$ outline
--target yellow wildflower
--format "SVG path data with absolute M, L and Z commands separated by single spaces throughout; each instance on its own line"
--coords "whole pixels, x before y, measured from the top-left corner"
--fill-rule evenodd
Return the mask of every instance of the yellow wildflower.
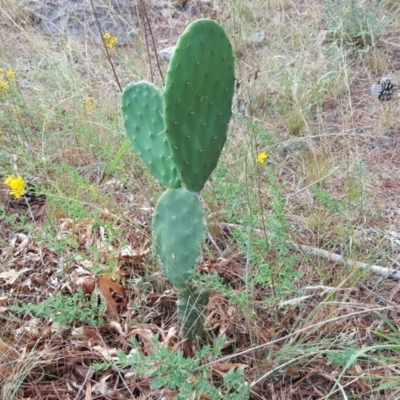
M 15 196 L 18 200 L 24 193 L 25 182 L 22 176 L 17 177 L 13 175 L 10 175 L 4 182 L 5 185 L 10 187 L 11 190 L 10 190 L 9 194 Z
M 103 34 L 103 38 L 106 45 L 109 49 L 113 48 L 117 43 L 118 39 L 110 34 L 110 33 L 107 32 Z
M 268 156 L 267 152 L 263 151 L 263 152 L 258 153 L 257 157 L 257 161 L 261 164 L 263 164 L 266 160 Z
M 0 92 L 4 90 L 7 90 L 9 87 L 9 83 L 6 81 L 0 80 Z
M 90 96 L 87 97 L 87 98 L 82 101 L 83 106 L 84 105 L 86 113 L 90 114 L 93 110 L 95 101 L 96 101 L 94 97 Z
M 14 79 L 17 73 L 17 72 L 12 69 L 10 69 L 6 71 L 6 76 L 11 79 Z
M 13 106 L 12 111 L 15 115 L 19 115 L 20 113 L 20 109 L 18 107 L 14 107 Z

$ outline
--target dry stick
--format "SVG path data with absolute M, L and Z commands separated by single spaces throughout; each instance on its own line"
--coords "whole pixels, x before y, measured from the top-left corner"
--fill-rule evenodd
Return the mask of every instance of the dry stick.
M 396 279 L 397 274 L 400 278 L 400 274 L 398 270 L 390 270 L 387 268 L 376 266 L 371 266 L 367 264 L 355 261 L 347 260 L 345 257 L 323 250 L 304 245 L 297 245 L 292 243 L 290 247 L 299 251 L 302 250 L 309 254 L 316 255 L 320 255 L 329 260 L 345 265 L 351 274 L 351 268 L 355 268 L 368 269 L 375 273 L 379 275 L 383 275 L 382 279 L 388 277 Z M 391 301 L 383 297 L 363 284 L 358 278 L 354 276 L 355 279 L 360 287 L 381 301 L 389 305 L 393 306 L 397 306 L 397 303 Z M 378 271 L 373 271 L 374 267 L 378 269 Z M 384 274 L 382 270 L 385 272 Z
M 380 273 L 374 272 L 379 275 L 384 275 L 382 279 L 386 277 L 393 277 L 393 279 L 397 279 L 392 275 L 399 275 L 400 278 L 400 272 L 397 270 L 391 270 L 390 276 L 388 275 L 387 268 L 380 267 L 376 266 L 371 266 L 367 264 L 359 262 L 348 260 L 345 257 L 323 250 L 304 245 L 297 245 L 292 243 L 290 247 L 300 251 L 300 249 L 309 254 L 317 255 L 321 255 L 331 261 L 339 263 L 344 264 L 351 274 L 351 268 L 363 268 L 372 270 L 374 268 L 378 268 Z M 398 305 L 396 303 L 383 297 L 369 288 L 361 282 L 358 278 L 354 276 L 355 279 L 360 287 L 381 301 L 389 305 L 396 306 Z M 382 273 L 381 270 L 385 270 L 385 274 Z
M 94 0 L 90 0 L 94 18 L 103 44 L 106 51 L 107 57 L 114 75 L 114 77 L 121 92 L 122 92 L 122 88 L 113 63 L 107 46 L 99 23 L 96 15 L 94 6 L 93 1 Z
M 355 268 L 367 269 L 374 274 L 378 275 L 395 280 L 400 280 L 400 269 L 393 269 L 374 265 L 370 265 L 365 263 L 350 260 L 346 259 L 342 256 L 322 249 L 316 248 L 310 246 L 292 243 L 291 241 L 290 246 L 293 250 L 302 251 L 309 254 L 323 257 L 331 261 L 342 264 L 347 265 L 350 267 Z M 243 228 L 241 225 L 237 224 L 224 223 L 223 225 L 230 229 L 235 228 Z M 261 229 L 254 229 L 252 230 L 260 235 L 264 234 Z
M 333 170 L 321 178 L 317 180 L 306 186 L 294 193 L 289 195 L 288 198 L 296 197 L 298 194 L 311 187 L 324 180 L 328 177 L 335 173 L 339 168 L 340 167 L 335 167 Z
M 400 271 L 396 269 L 393 269 L 374 265 L 370 265 L 362 262 L 354 261 L 346 259 L 343 256 L 320 249 L 309 246 L 292 243 L 290 243 L 291 248 L 299 251 L 303 251 L 309 254 L 323 257 L 331 261 L 342 264 L 346 265 L 352 268 L 357 268 L 366 269 L 375 274 L 378 275 L 396 280 L 400 280 Z
M 313 356 L 320 354 L 319 352 L 314 352 L 312 353 L 304 354 L 298 357 L 292 359 L 272 369 L 266 373 L 264 374 L 259 378 L 251 383 L 250 387 L 254 387 L 255 386 L 266 379 L 268 376 L 272 375 L 276 372 L 296 362 L 308 357 Z
M 194 369 L 193 372 L 196 372 L 209 366 L 229 360 L 236 357 L 240 356 L 259 350 L 263 349 L 267 347 L 286 340 L 292 337 L 312 329 L 320 327 L 327 324 L 339 321 L 344 319 L 361 315 L 368 313 L 377 312 L 393 309 L 393 307 L 389 307 L 384 307 L 376 308 L 365 310 L 359 311 L 344 315 L 336 317 L 307 326 L 287 335 L 269 342 L 261 344 L 234 354 L 228 355 L 215 360 L 200 366 Z M 398 308 L 399 306 L 395 307 Z
M 400 280 L 400 272 L 399 268 L 395 269 L 391 269 L 384 267 L 367 265 L 369 264 L 356 261 L 348 260 L 343 256 L 320 249 L 311 247 L 310 246 L 291 243 L 290 244 L 291 249 L 304 252 L 312 255 L 321 256 L 331 261 L 345 265 L 351 273 L 351 268 L 356 268 L 367 269 L 374 274 L 382 276 L 382 278 L 390 278 L 396 280 Z M 391 301 L 383 297 L 366 286 L 356 277 L 355 278 L 358 284 L 361 288 L 386 304 L 397 307 L 397 303 Z M 224 224 L 229 228 L 236 227 L 236 228 L 240 225 L 232 224 Z M 264 231 L 257 229 L 253 231 L 261 235 L 262 235 Z M 284 303 L 289 304 L 289 301 Z
M 386 299 L 380 295 L 369 288 L 356 277 L 358 276 L 353 276 L 360 288 L 369 293 L 381 301 L 385 303 L 393 306 L 397 306 L 397 303 L 394 302 L 388 299 Z M 349 263 L 345 261 L 345 265 L 349 272 L 352 273 L 352 272 L 349 265 L 347 264 Z M 380 281 L 384 279 L 384 277 L 382 277 L 375 286 L 376 288 L 380 282 Z M 396 271 L 395 269 L 394 274 Z
M 149 20 L 145 2 L 142 0 L 138 1 L 140 5 L 140 9 L 143 14 L 148 27 L 154 51 L 155 52 L 156 62 L 162 82 L 164 79 L 160 64 L 159 59 L 157 48 L 154 37 L 150 22 Z M 146 25 L 144 22 L 145 34 L 146 48 L 148 53 L 150 69 L 151 69 L 151 79 L 153 82 L 153 76 L 151 66 L 151 58 L 148 43 L 146 31 Z
M 142 21 L 144 33 L 143 33 L 145 41 L 146 49 L 148 57 L 148 61 L 150 72 L 150 81 L 152 82 L 154 81 L 153 76 L 153 71 L 151 61 L 151 57 L 150 53 L 148 40 L 147 35 L 147 29 L 146 22 L 145 20 L 144 22 L 142 17 Z M 142 9 L 144 8 L 143 1 L 144 0 L 140 0 L 139 3 L 139 11 L 141 18 L 142 16 L 143 15 L 147 15 Z

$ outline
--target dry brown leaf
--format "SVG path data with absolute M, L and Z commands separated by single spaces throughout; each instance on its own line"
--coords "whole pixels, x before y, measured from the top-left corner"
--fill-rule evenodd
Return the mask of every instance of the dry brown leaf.
M 25 234 L 19 233 L 17 233 L 11 241 L 10 243 L 10 247 L 14 249 L 13 253 L 15 254 L 13 255 L 17 255 L 23 251 L 28 245 L 30 241 L 30 236 Z
M 41 278 L 37 276 L 31 276 L 31 279 L 32 283 L 33 283 L 39 286 L 45 286 L 47 284 L 47 280 Z
M 103 277 L 99 277 L 98 280 L 100 280 L 109 290 L 113 291 L 123 298 L 125 297 L 125 292 L 122 286 L 116 282 L 115 282 L 108 278 Z
M 78 233 L 82 231 L 86 231 L 88 226 L 90 226 L 93 224 L 94 220 L 90 218 L 86 218 L 79 221 L 77 221 L 73 227 L 73 231 L 74 233 Z
M 18 271 L 14 270 L 10 270 L 6 271 L 0 273 L 0 279 L 4 279 L 6 284 L 14 284 L 15 282 L 19 277 L 21 275 L 26 272 L 31 270 L 31 268 L 25 268 L 23 269 Z
M 222 377 L 226 377 L 225 376 L 231 369 L 238 370 L 247 368 L 247 364 L 233 363 L 217 363 L 212 366 L 212 367 L 215 372 Z
M 138 336 L 140 337 L 143 344 L 142 346 L 142 350 L 145 355 L 153 354 L 157 349 L 155 347 L 153 341 L 153 332 L 149 329 L 139 328 L 137 328 L 132 330 L 129 334 L 131 336 Z
M 119 351 L 115 348 L 105 348 L 101 346 L 97 346 L 97 345 L 92 347 L 92 350 L 96 352 L 101 355 L 104 359 L 108 361 L 112 361 L 114 359 L 113 358 L 117 357 L 117 351 Z
M 166 336 L 163 336 L 163 345 L 169 348 L 170 350 L 175 351 L 179 345 L 179 339 L 177 333 L 177 329 L 174 327 L 170 327 L 168 331 Z
M 96 329 L 91 328 L 87 326 L 83 326 L 73 329 L 72 334 L 75 335 L 80 336 L 84 336 L 90 340 L 99 341 L 101 341 L 101 337 L 99 333 Z
M 85 276 L 83 277 L 77 281 L 77 284 L 80 283 L 81 288 L 84 295 L 91 295 L 93 292 L 95 288 L 96 282 L 96 280 L 94 276 Z
M 142 251 L 137 250 L 133 250 L 131 246 L 130 245 L 126 245 L 128 246 L 123 247 L 120 252 L 119 254 L 119 258 L 128 259 L 128 260 L 142 257 L 148 254 L 150 250 L 148 247 L 146 250 L 140 250 Z
M 1 296 L 0 299 L 0 306 L 2 306 L 2 305 L 7 303 L 8 297 L 6 296 Z
M 85 393 L 85 400 L 92 400 L 93 398 L 91 394 L 92 390 L 92 388 L 90 382 L 87 382 Z
M 17 361 L 20 357 L 20 355 L 17 351 L 7 344 L 0 339 L 0 352 L 1 356 L 0 373 L 0 377 L 6 380 L 13 374 L 13 363 Z
M 100 213 L 100 214 L 99 218 L 104 221 L 114 221 L 115 218 L 106 210 L 102 210 Z
M 108 385 L 106 382 L 111 376 L 112 378 L 112 374 L 108 374 L 103 377 L 94 385 L 92 389 L 92 393 L 100 394 L 101 395 L 105 396 L 109 394 L 112 390 Z
M 116 321 L 111 321 L 110 324 L 111 328 L 112 326 L 122 337 L 124 334 L 120 323 Z
M 73 220 L 69 218 L 62 218 L 61 221 L 60 229 L 62 233 L 64 230 L 64 232 L 72 230 L 73 224 Z
M 99 290 L 107 301 L 107 310 L 111 318 L 118 319 L 118 315 L 117 304 L 113 298 L 111 294 L 112 290 L 123 298 L 125 298 L 125 293 L 123 287 L 119 284 L 115 282 L 108 278 L 102 277 L 101 276 L 97 278 L 97 286 Z

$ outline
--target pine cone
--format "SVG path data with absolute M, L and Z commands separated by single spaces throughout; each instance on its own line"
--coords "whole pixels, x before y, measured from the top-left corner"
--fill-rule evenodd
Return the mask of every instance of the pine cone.
M 384 77 L 380 79 L 379 79 L 377 83 L 372 85 L 372 92 L 375 97 L 382 101 L 387 101 L 392 99 L 397 93 L 398 88 L 389 78 L 385 77 Z

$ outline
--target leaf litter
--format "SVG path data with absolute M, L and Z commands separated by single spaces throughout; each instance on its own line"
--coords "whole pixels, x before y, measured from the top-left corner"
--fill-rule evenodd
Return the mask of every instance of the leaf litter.
M 153 377 L 139 378 L 134 371 L 118 371 L 113 368 L 103 371 L 93 370 L 94 362 L 115 361 L 119 350 L 127 354 L 132 350 L 131 337 L 137 340 L 144 355 L 154 352 L 153 336 L 157 337 L 160 344 L 173 351 L 183 350 L 190 357 L 192 349 L 185 347 L 175 313 L 176 296 L 155 265 L 150 248 L 148 223 L 151 210 L 141 205 L 129 215 L 132 224 L 122 223 L 103 209 L 100 224 L 91 217 L 76 221 L 64 215 L 54 227 L 57 240 L 68 238 L 88 257 L 75 256 L 75 248 L 66 246 L 61 254 L 51 243 L 35 240 L 29 232 L 16 232 L 6 223 L 0 233 L 2 241 L 0 257 L 0 316 L 2 320 L 0 382 L 3 393 L 14 393 L 15 398 L 54 399 L 148 399 L 175 398 L 176 391 L 151 388 Z M 271 296 L 270 288 L 256 287 L 251 300 L 255 306 L 252 315 L 244 311 L 227 295 L 212 290 L 206 316 L 206 327 L 211 343 L 222 336 L 226 338 L 222 353 L 226 358 L 209 365 L 214 374 L 223 378 L 230 369 L 244 370 L 247 383 L 259 382 L 253 388 L 252 399 L 321 399 L 327 396 L 343 368 L 328 359 L 324 353 L 313 347 L 314 343 L 326 339 L 328 348 L 372 345 L 391 332 L 382 319 L 382 315 L 395 326 L 399 326 L 397 311 L 384 306 L 380 300 L 358 286 L 356 281 L 348 281 L 343 287 L 337 282 L 338 264 L 329 260 L 324 264 L 327 285 L 322 285 L 317 275 L 310 275 L 307 255 L 299 254 L 298 269 L 306 273 L 299 283 L 299 296 L 296 300 L 276 307 L 261 300 Z M 100 324 L 93 326 L 75 321 L 70 327 L 58 324 L 51 318 L 38 318 L 32 315 L 18 316 L 10 309 L 14 304 L 37 304 L 59 293 L 70 297 L 79 290 L 88 298 L 95 294 L 98 302 L 107 304 Z M 198 269 L 201 274 L 216 275 L 237 295 L 246 292 L 246 260 L 239 252 L 230 233 L 224 231 L 223 239 L 217 238 L 219 250 L 223 249 L 223 254 L 210 244 Z M 358 399 L 370 399 L 370 387 L 364 382 L 373 371 L 391 378 L 399 374 L 397 370 L 378 365 L 371 369 L 370 361 L 358 360 L 341 380 L 347 393 Z M 2 201 L 9 214 L 27 217 L 40 232 L 44 224 L 46 201 L 42 196 L 36 203 Z M 382 164 L 382 154 L 393 161 L 393 153 L 381 153 L 379 146 L 397 147 L 396 139 L 374 138 L 363 144 L 371 147 L 370 159 L 376 164 Z M 385 280 L 379 288 L 392 301 L 399 301 L 399 288 L 396 282 Z M 93 272 L 95 264 L 89 251 L 93 246 L 99 251 L 97 266 L 105 267 L 110 260 L 116 261 L 116 267 L 104 274 Z M 106 221 L 120 224 L 121 240 L 111 244 L 106 237 Z M 379 180 L 385 194 L 397 194 L 397 181 L 386 178 Z M 364 125 L 368 111 L 358 109 L 349 122 L 360 128 Z M 168 20 L 156 12 L 162 23 L 156 25 L 157 33 L 167 30 Z M 298 242 L 310 243 L 306 230 L 298 230 Z M 392 246 L 397 244 L 396 230 L 389 229 Z M 177 31 L 186 24 L 186 17 L 179 20 Z M 361 87 L 349 94 L 354 97 L 363 92 Z M 127 196 L 119 190 L 115 196 L 120 200 Z M 128 200 L 133 208 L 134 199 L 131 194 Z M 364 99 L 359 104 L 370 107 Z M 343 398 L 338 391 L 333 398 Z

